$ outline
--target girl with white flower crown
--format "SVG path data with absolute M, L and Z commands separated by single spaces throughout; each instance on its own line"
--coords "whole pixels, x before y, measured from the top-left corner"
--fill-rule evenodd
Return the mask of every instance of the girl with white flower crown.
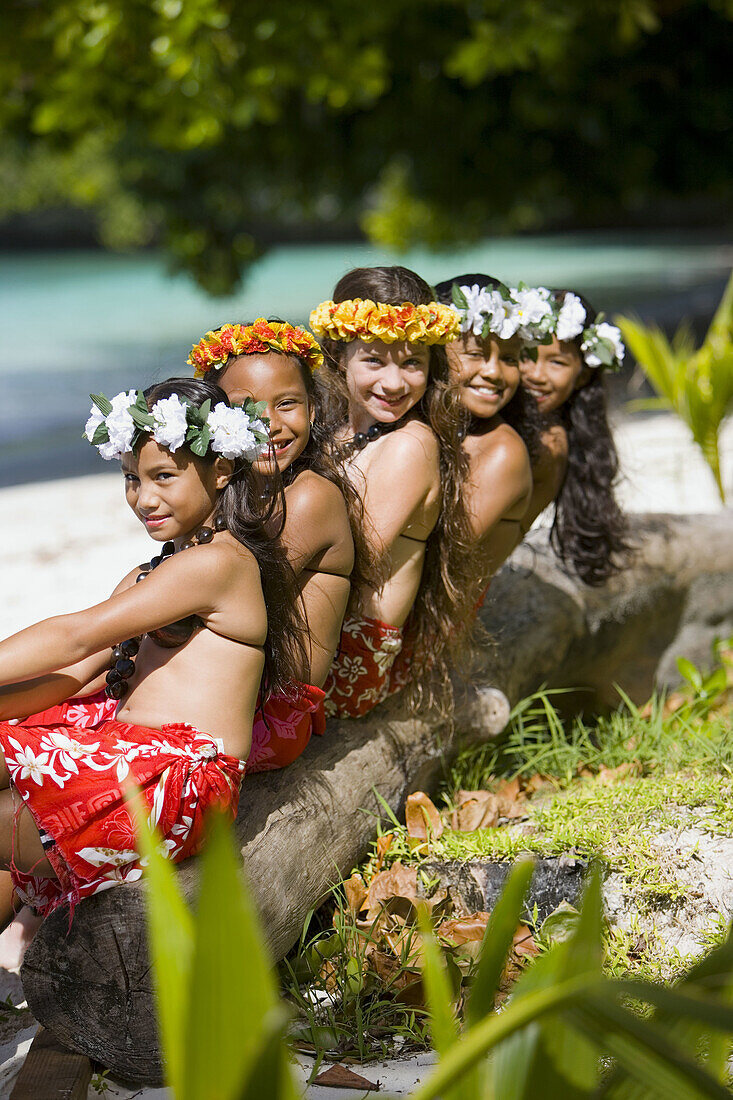
M 288 765 L 302 754 L 312 735 L 325 733 L 324 684 L 336 650 L 352 584 L 362 584 L 372 565 L 362 530 L 363 510 L 361 501 L 333 459 L 325 427 L 314 372 L 322 366 L 323 356 L 315 339 L 307 330 L 283 321 L 258 319 L 252 323 L 226 324 L 206 334 L 192 350 L 188 360 L 198 375 L 214 378 L 234 403 L 249 399 L 263 404 L 268 420 L 273 457 L 284 485 L 286 510 L 281 539 L 297 578 L 308 630 L 308 662 L 286 696 L 269 694 L 256 708 L 248 772 L 270 770 Z M 269 454 L 258 461 L 267 469 Z
M 130 784 L 137 785 L 169 859 L 180 860 L 196 852 L 202 843 L 204 814 L 215 806 L 234 818 L 251 739 L 254 708 L 263 675 L 271 691 L 281 690 L 292 681 L 304 653 L 294 578 L 272 524 L 283 503 L 251 466 L 269 441 L 257 407 L 231 407 L 223 390 L 209 382 L 175 378 L 142 392 L 129 391 L 109 401 L 97 395 L 85 434 L 106 459 L 120 459 L 127 502 L 154 541 L 164 544 L 160 554 L 128 574 L 106 601 L 89 609 L 48 619 L 0 642 L 0 716 L 0 863 L 11 872 L 19 897 L 42 914 L 141 875 L 134 824 L 125 799 Z
M 349 480 L 363 498 L 367 535 L 373 548 L 386 562 L 386 578 L 378 588 L 367 584 L 357 593 L 362 605 L 346 616 L 337 655 L 326 683 L 326 713 L 357 718 L 369 712 L 389 695 L 392 668 L 404 645 L 410 656 L 407 701 L 412 710 L 425 701 L 446 702 L 449 696 L 448 653 L 469 614 L 467 599 L 472 577 L 471 540 L 462 496 L 466 465 L 458 437 L 462 409 L 452 388 L 445 348 L 458 332 L 455 311 L 434 300 L 434 292 L 420 276 L 401 266 L 354 269 L 337 282 L 332 298 L 311 312 L 310 327 L 321 340 L 325 355 L 323 378 L 327 392 L 327 407 L 336 453 Z
M 483 597 L 488 581 L 521 539 L 523 518 L 532 492 L 531 458 L 539 454 L 540 423 L 535 403 L 520 385 L 520 358 L 523 346 L 532 334 L 526 328 L 525 313 L 534 317 L 536 304 L 521 291 L 511 291 L 498 280 L 484 274 L 464 274 L 436 284 L 437 300 L 454 305 L 460 316 L 461 336 L 446 348 L 451 369 L 466 415 L 462 444 L 470 465 L 465 494 L 473 534 L 480 546 L 480 574 L 477 578 L 478 596 Z
M 534 489 L 522 526 L 526 531 L 545 508 L 555 504 L 550 540 L 561 561 L 589 585 L 600 585 L 621 568 L 628 553 L 627 522 L 614 496 L 614 486 L 618 472 L 618 458 L 608 422 L 603 377 L 604 370 L 619 370 L 625 354 L 619 330 L 602 319 L 584 297 L 569 290 L 550 291 L 536 288 L 553 307 L 552 322 L 536 350 L 524 355 L 520 364 L 523 387 L 537 402 L 543 423 L 541 456 L 533 464 Z

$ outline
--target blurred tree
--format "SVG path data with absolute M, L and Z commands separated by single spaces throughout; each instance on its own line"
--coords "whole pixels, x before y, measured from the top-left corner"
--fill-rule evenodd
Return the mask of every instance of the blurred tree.
M 729 0 L 512 0 L 374 0 L 362 8 L 335 0 L 184 0 L 6 0 L 0 12 L 0 121 L 17 185 L 4 188 L 0 213 L 44 203 L 43 188 L 25 187 L 26 166 L 53 177 L 53 200 L 100 208 L 103 238 L 116 244 L 146 241 L 155 226 L 173 261 L 214 292 L 228 291 L 265 244 L 279 234 L 342 235 L 360 225 L 373 240 L 390 246 L 454 243 L 482 234 L 530 228 L 677 221 L 705 211 L 720 218 L 728 207 L 733 9 Z

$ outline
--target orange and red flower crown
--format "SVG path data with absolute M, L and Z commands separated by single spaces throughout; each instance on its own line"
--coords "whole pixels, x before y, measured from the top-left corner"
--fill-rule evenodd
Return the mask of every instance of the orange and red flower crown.
M 449 306 L 436 302 L 418 305 L 407 302 L 400 305 L 393 305 L 357 298 L 336 303 L 331 300 L 322 302 L 310 315 L 310 326 L 317 336 L 347 343 L 357 339 L 369 342 L 380 340 L 388 344 L 402 341 L 432 345 L 449 343 L 460 334 L 460 319 L 456 310 Z
M 212 369 L 219 369 L 224 366 L 230 356 L 265 354 L 272 351 L 295 356 L 305 361 L 311 369 L 317 369 L 323 365 L 323 355 L 314 337 L 305 329 L 284 322 L 268 321 L 264 318 L 258 318 L 252 325 L 226 324 L 214 331 L 210 331 L 193 347 L 186 363 L 195 368 L 194 374 L 195 378 L 202 378 Z

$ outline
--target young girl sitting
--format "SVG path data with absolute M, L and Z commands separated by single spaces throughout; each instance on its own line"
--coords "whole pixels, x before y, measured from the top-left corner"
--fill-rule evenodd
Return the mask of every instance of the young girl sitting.
M 466 484 L 466 500 L 472 532 L 480 547 L 479 594 L 485 591 L 488 581 L 522 538 L 521 523 L 533 490 L 530 457 L 539 451 L 539 419 L 534 402 L 520 385 L 519 358 L 528 333 L 521 325 L 518 299 L 497 280 L 483 274 L 467 274 L 454 277 L 436 285 L 438 300 L 454 304 L 460 315 L 461 336 L 447 347 L 449 364 L 467 414 L 463 447 L 469 461 L 469 474 Z
M 618 458 L 607 418 L 602 370 L 619 370 L 625 353 L 619 330 L 603 320 L 583 297 L 568 290 L 550 291 L 538 288 L 549 308 L 548 342 L 537 347 L 536 356 L 524 355 L 520 364 L 523 386 L 537 402 L 543 422 L 542 447 L 538 461 L 533 465 L 534 487 L 530 503 L 522 524 L 525 531 L 548 505 L 555 503 L 550 539 L 558 557 L 588 585 L 599 585 L 620 568 L 629 548 L 627 540 L 627 522 L 613 494 L 618 471 Z
M 322 734 L 325 727 L 322 687 L 337 648 L 355 566 L 354 544 L 362 548 L 359 499 L 330 456 L 313 373 L 324 361 L 316 340 L 304 329 L 262 318 L 250 325 L 228 324 L 206 335 L 192 351 L 188 361 L 200 376 L 214 377 L 235 404 L 249 398 L 265 405 L 275 461 L 285 486 L 286 513 L 281 539 L 298 580 L 310 641 L 308 666 L 299 671 L 300 683 L 291 686 L 289 697 L 272 694 L 257 706 L 248 771 L 270 770 L 288 764 L 301 754 L 313 733 Z M 357 576 L 364 556 L 357 555 Z
M 470 572 L 466 553 L 470 535 L 461 497 L 465 465 L 458 436 L 461 406 L 449 383 L 449 370 L 444 347 L 457 333 L 457 314 L 434 300 L 432 291 L 420 277 L 403 267 L 355 269 L 339 280 L 331 300 L 321 303 L 310 316 L 311 329 L 321 338 L 326 358 L 323 374 L 337 453 L 352 484 L 363 499 L 367 534 L 376 552 L 387 560 L 387 580 L 378 588 L 366 586 L 356 593 L 362 603 L 360 613 L 346 615 L 337 656 L 325 685 L 327 713 L 353 718 L 366 714 L 389 694 L 391 668 L 403 645 L 403 630 L 409 615 L 410 701 L 416 706 L 423 688 L 430 690 L 429 673 L 442 685 L 447 681 L 446 649 L 467 613 L 464 605 Z
M 261 677 L 276 691 L 291 679 L 302 649 L 294 582 L 281 547 L 268 529 L 274 502 L 250 467 L 267 439 L 265 426 L 250 411 L 231 407 L 223 391 L 209 383 L 183 379 L 167 381 L 144 392 L 120 393 L 110 402 L 98 395 L 85 431 L 105 459 L 121 458 L 127 502 L 155 541 L 164 544 L 160 554 L 125 577 L 109 599 L 87 610 L 48 619 L 0 643 L 0 736 L 0 863 L 12 870 L 19 896 L 43 914 L 141 875 L 134 824 L 125 799 L 130 784 L 137 785 L 170 859 L 181 860 L 197 851 L 203 840 L 204 814 L 214 806 L 234 817 L 251 739 L 252 719 Z

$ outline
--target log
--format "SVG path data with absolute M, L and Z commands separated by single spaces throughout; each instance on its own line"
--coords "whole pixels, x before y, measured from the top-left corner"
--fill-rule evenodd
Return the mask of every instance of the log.
M 375 791 L 399 814 L 410 791 L 433 787 L 444 760 L 462 739 L 485 740 L 497 702 L 488 688 L 500 687 L 514 703 L 543 684 L 586 688 L 585 707 L 614 702 L 614 682 L 640 700 L 648 696 L 658 667 L 695 625 L 696 641 L 733 632 L 733 512 L 709 516 L 637 517 L 633 529 L 638 552 L 630 569 L 601 589 L 589 589 L 563 574 L 548 547 L 546 532 L 533 533 L 494 580 L 481 620 L 493 637 L 471 682 L 460 689 L 454 730 L 443 722 L 406 717 L 397 699 L 362 720 L 330 723 L 325 737 L 314 739 L 301 759 L 283 771 L 253 776 L 245 780 L 235 829 L 247 874 L 274 957 L 280 959 L 298 938 L 306 915 L 363 856 L 381 809 Z M 162 1079 L 145 934 L 145 882 L 110 890 L 79 905 L 70 930 L 66 913 L 56 913 L 43 924 L 26 956 L 21 975 L 29 1005 L 36 1018 L 66 1046 L 102 1063 L 115 1075 L 135 1083 L 156 1084 Z M 196 860 L 180 867 L 180 880 L 188 897 L 196 893 Z M 696 614 L 700 590 L 716 593 Z

